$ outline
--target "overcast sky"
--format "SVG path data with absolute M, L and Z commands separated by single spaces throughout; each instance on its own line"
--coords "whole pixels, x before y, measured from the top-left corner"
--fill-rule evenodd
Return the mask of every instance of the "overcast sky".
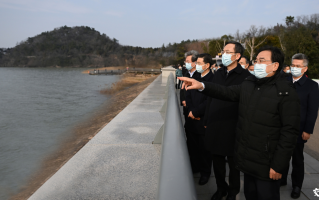
M 225 34 L 234 34 L 238 28 L 241 33 L 245 31 L 252 25 L 268 27 L 280 23 L 285 23 L 285 16 L 291 16 L 310 15 L 315 13 L 319 13 L 319 0 L 269 0 L 265 1 L 249 0 L 224 0 L 220 1 L 210 0 L 197 1 L 183 0 L 114 0 L 110 1 L 106 0 L 0 0 L 0 47 L 14 47 L 16 43 L 46 31 L 50 31 L 57 27 L 65 26 L 88 26 L 94 28 L 102 34 L 103 32 L 110 37 L 118 39 L 120 44 L 145 47 L 159 47 L 163 44 L 178 42 L 189 39 L 202 39 L 215 37 L 219 37 Z

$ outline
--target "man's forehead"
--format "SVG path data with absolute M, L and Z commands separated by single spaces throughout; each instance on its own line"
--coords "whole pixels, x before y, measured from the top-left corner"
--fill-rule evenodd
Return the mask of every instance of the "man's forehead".
M 301 64 L 302 65 L 303 64 L 303 60 L 293 59 L 292 62 L 294 64 L 298 64 L 296 65 Z
M 233 50 L 235 48 L 235 44 L 228 44 L 224 47 L 224 51 L 227 50 Z
M 186 57 L 186 60 L 188 60 L 192 58 L 192 55 L 190 55 Z
M 241 57 L 240 62 L 244 62 L 247 63 L 245 58 L 243 57 Z
M 261 51 L 257 56 L 258 59 L 262 59 L 262 58 L 266 60 L 272 59 L 271 58 L 271 51 Z

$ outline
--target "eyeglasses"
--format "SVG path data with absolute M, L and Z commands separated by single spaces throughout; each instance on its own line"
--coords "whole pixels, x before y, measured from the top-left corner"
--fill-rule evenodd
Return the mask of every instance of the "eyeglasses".
M 292 67 L 301 68 L 305 67 L 306 66 L 293 65 L 290 66 Z
M 271 60 L 259 59 L 257 59 L 251 62 L 254 64 L 259 63 L 257 64 L 262 64 L 269 61 L 271 62 Z
M 221 54 L 227 53 L 225 54 L 237 53 L 235 52 L 223 51 L 221 51 Z

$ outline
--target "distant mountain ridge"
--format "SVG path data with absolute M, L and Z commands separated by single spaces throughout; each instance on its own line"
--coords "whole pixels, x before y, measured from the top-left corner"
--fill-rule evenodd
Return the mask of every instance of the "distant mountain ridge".
M 42 33 L 33 37 L 30 37 L 24 41 L 18 43 L 16 47 L 7 49 L 0 49 L 0 67 L 101 67 L 125 65 L 130 66 L 146 66 L 150 65 L 159 67 L 163 60 L 175 55 L 174 48 L 169 49 L 165 48 L 147 48 L 127 46 L 120 45 L 117 39 L 111 39 L 106 34 L 102 34 L 94 29 L 87 26 L 81 26 L 71 27 L 63 26 L 52 31 Z

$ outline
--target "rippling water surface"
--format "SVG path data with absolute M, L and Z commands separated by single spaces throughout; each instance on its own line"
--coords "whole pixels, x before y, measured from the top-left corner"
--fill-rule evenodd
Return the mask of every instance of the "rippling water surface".
M 53 152 L 68 134 L 69 130 L 100 106 L 108 97 L 99 93 L 100 89 L 104 88 L 106 84 L 110 85 L 118 80 L 119 76 L 92 76 L 80 73 L 85 69 L 25 68 L 0 68 L 0 176 L 0 199 L 7 199 L 10 193 L 16 192 L 20 187 L 24 185 L 31 174 L 36 172 L 45 156 Z

